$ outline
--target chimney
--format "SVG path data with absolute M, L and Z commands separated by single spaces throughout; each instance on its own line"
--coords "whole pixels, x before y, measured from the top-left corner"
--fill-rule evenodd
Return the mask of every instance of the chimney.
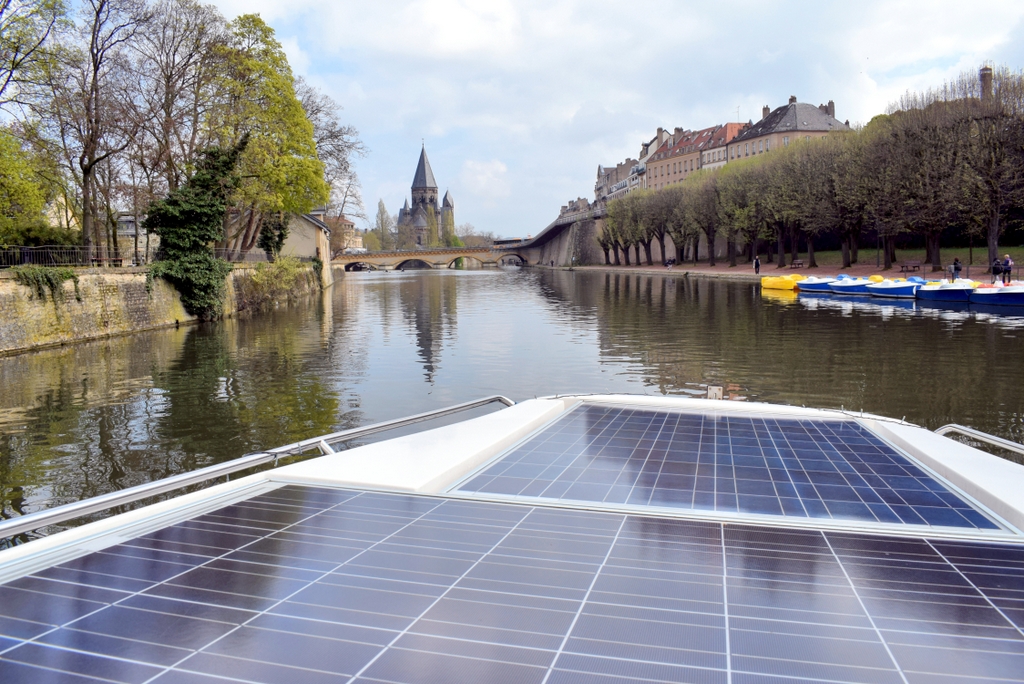
M 988 101 L 992 99 L 993 95 L 993 72 L 992 68 L 988 66 L 985 66 L 980 69 L 979 75 L 981 84 L 982 98 L 983 101 Z
M 762 119 L 767 118 L 771 111 L 768 105 L 764 105 L 762 111 Z
M 789 104 L 794 104 L 797 102 L 797 98 L 795 95 L 791 95 L 789 99 Z
M 657 140 L 659 144 L 663 139 L 664 131 L 663 127 L 658 127 L 657 130 Z
M 829 100 L 827 107 L 827 113 L 830 117 L 835 118 L 835 105 L 833 100 Z

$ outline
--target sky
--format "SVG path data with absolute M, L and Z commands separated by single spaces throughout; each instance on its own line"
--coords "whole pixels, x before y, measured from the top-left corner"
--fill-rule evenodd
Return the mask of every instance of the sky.
M 1024 3 L 1020 0 L 959 1 L 947 0 L 862 0 L 855 2 L 720 0 L 716 2 L 565 0 L 213 0 L 227 18 L 256 11 L 275 29 L 294 70 L 342 105 L 341 119 L 357 128 L 369 154 L 355 161 L 369 222 L 373 220 L 380 199 L 394 215 L 408 196 L 421 145 L 425 145 L 441 193 L 449 189 L 456 204 L 456 221 L 508 238 L 536 234 L 556 217 L 562 204 L 578 197 L 592 199 L 597 167 L 637 156 L 642 141 L 653 138 L 658 127 L 698 129 L 730 121 L 759 120 L 762 106 L 779 107 L 791 96 L 815 105 L 834 99 L 837 119 L 864 124 L 909 90 L 923 90 L 987 63 L 1024 69 Z

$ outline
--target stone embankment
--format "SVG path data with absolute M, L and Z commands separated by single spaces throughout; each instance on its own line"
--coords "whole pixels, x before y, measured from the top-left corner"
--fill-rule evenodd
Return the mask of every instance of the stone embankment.
M 34 290 L 18 283 L 10 272 L 0 271 L 0 356 L 18 353 L 35 349 L 155 329 L 195 323 L 197 319 L 186 312 L 174 287 L 162 279 L 155 278 L 147 291 L 145 269 L 137 268 L 117 269 L 83 269 L 78 271 L 80 301 L 76 298 L 74 282 L 63 282 L 64 297 L 56 302 L 48 291 L 42 300 Z M 228 277 L 223 315 L 231 318 L 246 306 L 243 296 L 250 276 L 248 268 L 236 267 Z M 316 279 L 310 276 L 298 278 L 289 297 L 312 293 L 317 289 Z

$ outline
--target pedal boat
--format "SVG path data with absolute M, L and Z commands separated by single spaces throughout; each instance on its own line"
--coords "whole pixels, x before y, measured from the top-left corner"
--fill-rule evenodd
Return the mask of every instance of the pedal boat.
M 868 291 L 867 286 L 873 283 L 881 282 L 884 279 L 880 276 L 872 276 L 868 278 L 859 277 L 837 280 L 829 284 L 830 289 L 834 294 L 850 295 L 869 296 L 870 292 Z
M 845 275 L 838 277 L 826 277 L 810 276 L 798 281 L 796 285 L 798 291 L 802 293 L 830 293 L 831 291 L 829 284 L 839 279 L 846 279 Z
M 969 294 L 969 303 L 990 306 L 1003 306 L 1024 307 L 1024 284 L 1010 284 L 1012 285 L 993 286 L 980 285 Z
M 925 280 L 915 276 L 905 279 L 886 279 L 880 282 L 872 283 L 866 286 L 867 291 L 871 296 L 876 297 L 908 299 L 914 299 L 918 288 L 925 284 Z
M 924 301 L 943 302 L 956 302 L 965 303 L 969 301 L 969 295 L 977 287 L 974 281 L 963 279 L 958 279 L 952 282 L 927 283 L 918 288 L 916 294 L 917 299 Z
M 761 279 L 761 289 L 788 290 L 794 290 L 798 281 L 804 279 L 804 276 L 799 274 L 792 274 L 780 276 L 763 276 Z

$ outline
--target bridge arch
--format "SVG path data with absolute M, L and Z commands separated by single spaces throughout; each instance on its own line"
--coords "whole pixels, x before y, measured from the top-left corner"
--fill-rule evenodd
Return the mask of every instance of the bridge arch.
M 503 260 L 507 261 L 510 259 L 517 259 L 520 263 L 520 265 L 524 266 L 529 265 L 529 261 L 523 256 L 517 253 L 511 253 L 502 254 L 498 261 L 499 266 Z
M 479 256 L 466 254 L 457 256 L 449 260 L 445 268 L 452 269 L 457 267 L 456 265 L 460 259 L 463 260 L 463 264 L 473 268 L 482 268 L 488 265 L 488 263 L 495 263 L 482 260 Z M 467 264 L 469 261 L 472 265 Z
M 400 271 L 408 269 L 411 270 L 428 270 L 435 267 L 430 263 L 421 258 L 410 258 L 395 264 L 394 269 Z
M 343 264 L 345 272 L 362 271 L 372 271 L 379 270 L 377 265 L 366 262 L 356 261 Z

